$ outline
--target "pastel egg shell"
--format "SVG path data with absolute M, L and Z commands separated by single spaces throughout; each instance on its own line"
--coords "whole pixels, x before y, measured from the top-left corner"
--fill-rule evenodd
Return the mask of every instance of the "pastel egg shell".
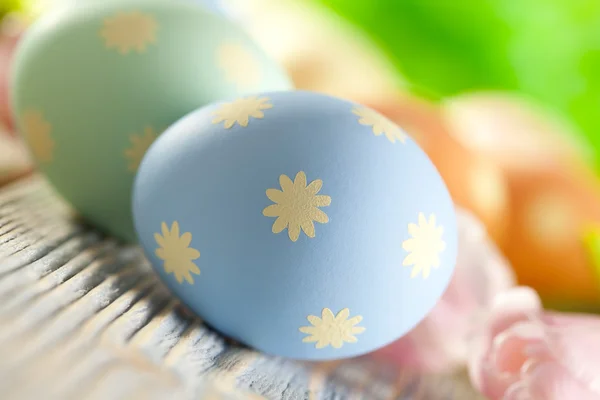
M 409 137 L 392 143 L 385 134 L 375 135 L 376 127 L 359 123 L 363 119 L 353 112 L 366 109 L 351 102 L 311 92 L 267 92 L 245 98 L 245 103 L 222 102 L 197 110 L 175 124 L 153 144 L 143 160 L 134 187 L 133 212 L 140 243 L 159 276 L 180 299 L 218 331 L 267 353 L 299 359 L 325 360 L 356 356 L 386 345 L 408 332 L 430 311 L 444 291 L 453 273 L 457 244 L 454 206 L 443 181 L 423 151 Z M 278 234 L 274 228 L 276 218 L 264 216 L 274 197 L 281 199 L 273 190 L 291 185 L 282 174 L 294 181 L 300 171 L 305 173 L 307 187 L 319 179 L 323 182 L 317 196 L 330 196 L 330 205 L 318 207 L 328 216 L 328 223 L 314 223 L 314 238 L 302 230 L 293 242 L 289 226 Z M 445 249 L 439 253 L 439 268 L 432 268 L 428 279 L 419 274 L 411 278 L 412 266 L 402 266 L 409 254 L 403 247 L 422 212 L 426 219 L 435 214 L 435 227 L 442 226 Z M 363 317 L 354 327 L 365 328 L 336 348 L 332 345 L 317 348 L 300 329 L 319 322 L 326 308 L 345 321 L 356 322 L 355 316 Z M 430 231 L 421 230 L 419 249 L 437 248 Z M 420 252 L 419 259 L 429 266 L 431 252 Z M 305 210 L 302 206 L 289 206 L 286 211 Z M 399 129 L 381 119 L 386 129 Z M 171 239 L 165 251 L 166 235 Z M 329 329 L 319 333 L 327 338 Z M 238 109 L 231 104 L 246 105 Z
M 221 99 L 261 90 L 286 90 L 293 87 L 284 71 L 276 64 L 235 24 L 189 1 L 151 0 L 108 0 L 67 8 L 59 8 L 38 22 L 26 35 L 17 52 L 13 67 L 12 100 L 19 129 L 29 144 L 41 170 L 56 188 L 84 217 L 97 226 L 123 239 L 135 240 L 131 211 L 131 189 L 137 163 L 152 140 L 175 121 L 197 108 Z

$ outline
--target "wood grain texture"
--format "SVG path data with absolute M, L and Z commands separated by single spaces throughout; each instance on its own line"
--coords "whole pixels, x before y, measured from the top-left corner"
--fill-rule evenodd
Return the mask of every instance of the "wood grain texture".
M 0 189 L 0 399 L 186 399 L 227 400 L 250 399 L 314 400 L 337 399 L 467 400 L 478 398 L 463 378 L 458 376 L 422 376 L 363 358 L 342 362 L 311 364 L 266 356 L 228 341 L 205 326 L 200 319 L 186 311 L 156 278 L 139 249 L 134 246 L 125 246 L 85 226 L 40 177 L 32 177 Z

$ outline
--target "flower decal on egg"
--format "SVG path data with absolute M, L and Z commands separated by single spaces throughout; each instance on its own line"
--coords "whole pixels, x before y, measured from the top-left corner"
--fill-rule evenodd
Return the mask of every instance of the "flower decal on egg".
M 260 83 L 262 78 L 262 73 L 260 64 L 252 52 L 244 46 L 238 43 L 231 42 L 227 42 L 220 45 L 217 50 L 216 58 L 218 65 L 223 72 L 227 81 L 235 85 L 240 89 L 248 89 Z
M 51 162 L 53 158 L 55 143 L 51 135 L 52 130 L 52 126 L 45 118 L 41 112 L 36 110 L 27 110 L 22 117 L 24 136 L 34 156 L 38 162 L 45 163 Z
M 298 329 L 301 332 L 309 335 L 302 340 L 306 343 L 316 343 L 315 348 L 320 349 L 331 346 L 337 349 L 341 348 L 344 343 L 355 343 L 359 340 L 354 335 L 362 333 L 366 330 L 364 327 L 356 326 L 362 321 L 363 317 L 359 315 L 349 318 L 350 314 L 350 310 L 346 307 L 336 315 L 328 308 L 324 308 L 321 314 L 321 318 L 310 314 L 307 319 L 312 326 L 304 326 Z
M 265 97 L 260 98 L 256 97 L 244 97 L 229 103 L 224 103 L 213 113 L 215 117 L 212 122 L 214 124 L 218 124 L 224 121 L 224 127 L 228 129 L 234 126 L 236 123 L 243 127 L 247 127 L 249 123 L 250 117 L 260 119 L 264 118 L 264 114 L 262 110 L 270 109 L 274 106 L 269 103 L 269 99 Z
M 409 253 L 405 258 L 403 262 L 403 266 L 412 266 L 411 279 L 422 273 L 423 278 L 428 278 L 430 274 L 431 268 L 438 268 L 440 263 L 439 254 L 445 250 L 446 245 L 442 238 L 443 234 L 443 226 L 436 226 L 436 218 L 434 214 L 430 215 L 428 221 L 423 213 L 419 213 L 418 218 L 418 224 L 410 223 L 408 226 L 408 231 L 412 237 L 404 241 L 402 245 L 403 249 Z
M 140 53 L 145 52 L 149 44 L 156 43 L 158 24 L 156 20 L 153 16 L 136 11 L 130 12 L 121 12 L 105 20 L 103 28 L 100 33 L 105 42 L 106 47 L 110 49 L 114 48 L 124 55 L 128 54 L 133 51 Z
M 135 134 L 130 136 L 131 146 L 124 151 L 125 158 L 129 161 L 128 168 L 130 172 L 136 172 L 145 154 L 148 149 L 158 136 L 158 135 L 152 127 L 146 127 L 143 134 Z
M 176 221 L 172 223 L 170 230 L 165 222 L 161 223 L 162 235 L 155 233 L 154 236 L 156 242 L 160 247 L 155 250 L 156 256 L 164 261 L 164 269 L 167 274 L 174 274 L 177 281 L 181 284 L 185 278 L 188 283 L 193 284 L 194 280 L 191 274 L 200 274 L 200 270 L 193 260 L 200 258 L 200 252 L 194 248 L 190 247 L 192 235 L 189 231 L 180 236 L 179 223 Z
M 298 240 L 301 230 L 310 238 L 315 238 L 315 230 L 314 221 L 321 223 L 327 223 L 329 219 L 326 213 L 318 208 L 331 205 L 331 197 L 326 195 L 317 195 L 323 186 L 323 181 L 319 179 L 313 181 L 307 185 L 307 178 L 305 172 L 299 171 L 293 182 L 287 175 L 281 175 L 279 179 L 280 185 L 282 190 L 274 189 L 267 189 L 266 194 L 268 198 L 276 204 L 270 205 L 263 210 L 263 215 L 269 217 L 277 217 L 272 227 L 272 232 L 276 234 L 281 232 L 287 228 L 290 240 L 294 242 Z
M 395 124 L 387 118 L 373 110 L 365 107 L 357 107 L 352 110 L 354 114 L 360 117 L 358 121 L 361 125 L 371 126 L 373 133 L 377 136 L 384 134 L 391 143 L 395 143 L 397 141 L 404 143 L 407 137 L 406 133 Z

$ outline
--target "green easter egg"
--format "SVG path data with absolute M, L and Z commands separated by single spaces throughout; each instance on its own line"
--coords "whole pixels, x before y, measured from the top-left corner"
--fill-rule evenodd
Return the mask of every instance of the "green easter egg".
M 108 0 L 101 2 L 87 2 L 85 6 L 62 8 L 41 19 L 28 32 L 17 50 L 12 72 L 11 95 L 17 125 L 40 168 L 60 194 L 94 225 L 127 241 L 135 241 L 131 212 L 131 187 L 140 161 L 153 140 L 175 121 L 197 108 L 222 99 L 234 98 L 255 92 L 292 89 L 292 84 L 284 71 L 273 61 L 235 24 L 188 1 L 166 0 Z

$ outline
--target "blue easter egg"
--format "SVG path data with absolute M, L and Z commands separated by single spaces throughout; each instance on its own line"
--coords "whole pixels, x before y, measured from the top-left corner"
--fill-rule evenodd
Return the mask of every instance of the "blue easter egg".
M 310 92 L 294 91 L 263 93 L 209 105 L 194 112 L 170 127 L 151 147 L 142 162 L 134 185 L 133 214 L 140 241 L 157 274 L 184 303 L 220 332 L 266 353 L 300 359 L 321 360 L 345 358 L 367 353 L 398 339 L 421 321 L 434 306 L 451 280 L 457 251 L 457 229 L 453 203 L 441 177 L 427 156 L 400 128 L 375 111 L 349 101 Z

